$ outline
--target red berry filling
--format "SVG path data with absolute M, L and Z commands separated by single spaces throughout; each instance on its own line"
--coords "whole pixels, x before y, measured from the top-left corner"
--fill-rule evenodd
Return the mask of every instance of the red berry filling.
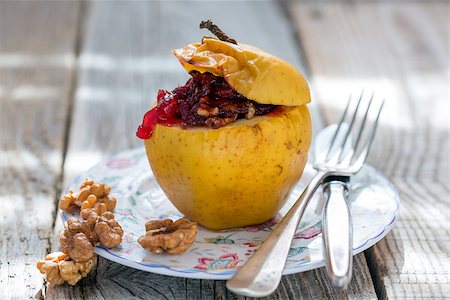
M 264 115 L 273 111 L 276 107 L 275 105 L 265 104 L 260 104 L 246 98 L 235 90 L 227 83 L 223 77 L 218 77 L 208 73 L 201 73 L 193 71 L 190 78 L 184 86 L 180 86 L 176 88 L 171 92 L 164 90 L 158 90 L 157 105 L 144 115 L 143 123 L 138 128 L 136 135 L 142 139 L 147 139 L 151 137 L 153 131 L 157 124 L 168 126 L 180 126 L 185 128 L 192 127 L 199 127 L 220 128 L 239 119 L 245 118 L 250 119 L 255 116 Z

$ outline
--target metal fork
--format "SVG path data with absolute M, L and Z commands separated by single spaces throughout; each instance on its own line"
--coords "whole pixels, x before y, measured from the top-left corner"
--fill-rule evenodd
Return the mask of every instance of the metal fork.
M 350 209 L 347 199 L 349 194 L 348 189 L 350 178 L 349 176 L 330 176 L 325 179 L 323 187 L 325 201 L 322 214 L 322 234 L 324 254 L 326 265 L 327 276 L 332 286 L 336 288 L 346 288 L 350 282 L 352 276 L 353 250 L 352 252 L 353 232 L 353 227 Z M 335 131 L 330 143 L 325 149 L 316 149 L 315 154 L 316 159 L 327 167 L 330 165 L 336 165 L 342 168 L 348 166 L 356 156 L 357 145 L 361 139 L 368 113 L 374 97 L 373 92 L 370 98 L 362 123 L 356 134 L 356 139 L 354 148 L 346 147 L 352 145 L 351 136 L 352 130 L 356 124 L 358 109 L 360 108 L 364 93 L 361 93 L 353 114 L 349 116 L 350 121 L 347 127 L 343 126 L 347 116 L 351 102 L 351 96 L 341 120 Z M 316 167 L 317 169 L 321 168 L 319 162 Z M 329 150 L 324 153 L 317 150 Z M 326 133 L 328 128 L 321 132 Z M 341 139 L 339 135 L 345 135 Z M 318 137 L 318 140 L 326 140 Z
M 277 225 L 255 254 L 245 264 L 227 283 L 227 288 L 236 293 L 248 296 L 259 297 L 270 295 L 276 289 L 279 284 L 293 237 L 301 219 L 310 200 L 320 184 L 327 178 L 331 176 L 350 176 L 356 174 L 362 167 L 368 155 L 375 133 L 384 100 L 380 104 L 374 121 L 363 143 L 363 133 L 373 101 L 373 93 L 368 105 L 362 122 L 359 126 L 357 137 L 354 144 L 351 140 L 351 134 L 364 93 L 362 92 L 351 118 L 352 122 L 350 126 L 343 126 L 350 106 L 351 98 L 339 124 L 326 156 L 317 158 L 313 167 L 318 171 L 309 184 L 288 212 Z M 341 130 L 346 130 L 343 135 Z

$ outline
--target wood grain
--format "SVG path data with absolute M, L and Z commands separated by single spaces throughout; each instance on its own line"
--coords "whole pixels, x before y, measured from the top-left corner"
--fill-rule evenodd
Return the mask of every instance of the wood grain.
M 76 2 L 67 3 L 43 2 L 9 2 L 1 1 L 0 6 L 0 179 L 0 278 L 0 299 L 20 299 L 33 298 L 41 289 L 43 280 L 35 265 L 36 261 L 44 257 L 49 249 L 55 210 L 54 203 L 61 176 L 63 143 L 65 132 L 65 123 L 69 100 L 68 94 L 73 73 L 74 51 L 78 6 Z
M 249 299 L 232 293 L 226 289 L 225 281 L 201 280 L 163 276 L 133 269 L 101 259 L 98 267 L 95 273 L 83 280 L 75 287 L 66 286 L 50 287 L 47 291 L 46 298 L 53 299 L 64 299 L 68 298 L 81 299 L 193 299 Z M 274 294 L 264 299 L 372 299 L 376 298 L 370 278 L 363 253 L 355 256 L 355 267 L 354 272 L 359 275 L 352 278 L 351 287 L 348 291 L 337 291 L 330 287 L 323 269 L 319 269 L 298 274 L 283 276 L 281 284 Z
M 374 278 L 378 296 L 396 299 L 425 298 L 447 298 L 450 291 L 449 252 L 450 236 L 448 222 L 449 204 L 449 138 L 448 49 L 448 2 L 421 3 L 410 2 L 392 3 L 380 1 L 367 3 L 289 3 L 292 18 L 296 25 L 305 50 L 305 56 L 310 65 L 312 84 L 316 90 L 320 108 L 327 122 L 336 121 L 349 93 L 363 86 L 376 89 L 378 96 L 386 98 L 387 102 L 381 119 L 381 123 L 369 162 L 388 176 L 399 190 L 401 199 L 401 211 L 395 228 L 387 237 L 367 253 Z
M 143 144 L 133 135 L 144 113 L 151 105 L 159 88 L 171 89 L 187 79 L 187 75 L 169 51 L 191 41 L 199 41 L 206 32 L 198 31 L 198 22 L 203 19 L 212 18 L 232 37 L 258 46 L 284 58 L 302 69 L 300 55 L 287 20 L 277 3 L 226 2 L 180 2 L 176 3 L 149 1 L 124 3 L 110 2 L 91 2 L 85 12 L 85 28 L 79 60 L 79 79 L 77 88 L 64 173 L 66 185 L 76 175 L 112 153 Z M 50 299 L 82 298 L 97 299 L 126 299 L 130 298 L 183 299 L 237 298 L 226 290 L 224 281 L 194 280 L 157 275 L 136 270 L 101 259 L 95 274 L 84 280 L 76 287 L 65 286 L 48 288 L 46 297 Z M 364 256 L 359 254 L 355 261 L 355 277 L 348 291 L 337 293 L 329 286 L 323 269 L 284 277 L 281 285 L 270 299 L 305 298 L 376 298 Z M 316 119 L 316 125 L 321 121 Z

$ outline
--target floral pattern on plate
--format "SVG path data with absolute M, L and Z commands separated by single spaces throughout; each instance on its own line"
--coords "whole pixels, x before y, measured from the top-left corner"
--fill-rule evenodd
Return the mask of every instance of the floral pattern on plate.
M 113 261 L 138 269 L 161 274 L 184 277 L 210 279 L 226 279 L 231 277 L 257 249 L 302 191 L 314 174 L 312 167 L 307 165 L 301 180 L 294 189 L 286 204 L 275 218 L 263 224 L 223 231 L 213 231 L 200 227 L 194 245 L 183 255 L 159 255 L 146 252 L 137 242 L 138 238 L 145 233 L 144 223 L 151 219 L 161 219 L 170 218 L 175 220 L 183 216 L 171 203 L 160 188 L 152 174 L 143 147 L 119 153 L 82 174 L 68 187 L 76 189 L 85 178 L 89 178 L 107 183 L 111 186 L 113 195 L 119 200 L 115 212 L 117 221 L 121 224 L 125 232 L 122 244 L 114 249 L 107 249 L 100 246 L 96 247 L 96 253 Z M 387 234 L 392 227 L 399 208 L 398 194 L 393 186 L 385 177 L 370 166 L 365 166 L 358 175 L 352 178 L 351 185 L 350 202 L 354 227 L 354 254 L 358 253 L 371 246 Z M 320 188 L 306 210 L 305 215 L 295 235 L 289 252 L 284 274 L 296 273 L 316 268 L 324 265 L 322 251 L 321 222 L 322 198 Z M 71 215 L 66 212 L 61 212 L 64 221 Z

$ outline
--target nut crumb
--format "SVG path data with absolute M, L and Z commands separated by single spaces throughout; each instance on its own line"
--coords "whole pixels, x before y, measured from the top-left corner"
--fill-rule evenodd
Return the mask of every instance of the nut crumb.
M 249 106 L 248 109 L 248 110 L 245 116 L 247 120 L 248 119 L 252 119 L 255 116 L 256 110 L 253 106 Z
M 218 107 L 210 108 L 205 106 L 203 107 L 198 108 L 197 113 L 199 116 L 203 116 L 207 117 L 216 116 L 219 114 L 219 109 Z

